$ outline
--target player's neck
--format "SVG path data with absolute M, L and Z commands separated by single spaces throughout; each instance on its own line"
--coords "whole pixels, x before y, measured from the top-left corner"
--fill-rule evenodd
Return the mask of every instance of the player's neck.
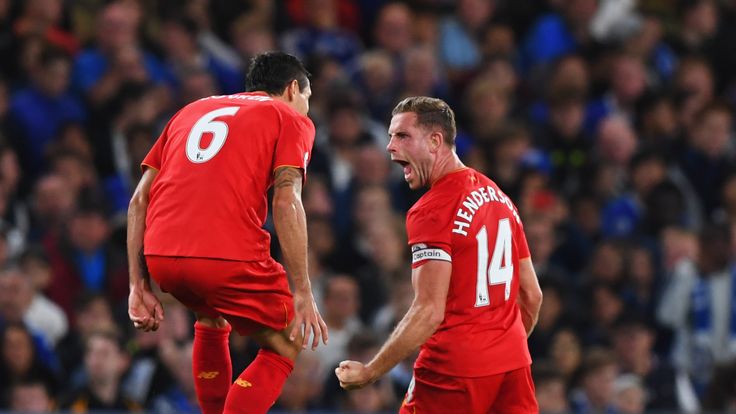
M 448 174 L 455 172 L 466 167 L 461 161 L 454 150 L 449 150 L 449 149 L 437 158 L 430 181 L 430 188 L 434 183 Z

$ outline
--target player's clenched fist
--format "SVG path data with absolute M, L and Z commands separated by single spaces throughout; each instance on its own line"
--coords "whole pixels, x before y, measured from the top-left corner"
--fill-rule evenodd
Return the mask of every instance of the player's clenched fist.
M 344 389 L 349 390 L 361 388 L 375 381 L 375 379 L 368 367 L 362 363 L 354 361 L 342 361 L 335 370 L 336 375 L 340 382 L 340 386 Z

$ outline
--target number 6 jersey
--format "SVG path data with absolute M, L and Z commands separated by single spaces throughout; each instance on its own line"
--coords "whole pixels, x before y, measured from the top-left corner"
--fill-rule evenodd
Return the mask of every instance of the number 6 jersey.
M 269 257 L 270 235 L 263 227 L 267 214 L 267 190 L 273 183 L 273 173 L 278 167 L 289 166 L 306 170 L 314 141 L 315 129 L 310 119 L 300 114 L 281 101 L 275 100 L 263 93 L 242 93 L 233 95 L 214 96 L 198 100 L 184 107 L 172 118 L 143 162 L 143 168 L 149 167 L 160 171 L 151 187 L 144 240 L 145 255 L 154 255 L 212 258 L 243 261 L 260 261 Z
M 422 347 L 415 366 L 451 376 L 474 377 L 493 375 L 527 366 L 531 363 L 525 331 L 516 299 L 519 287 L 519 261 L 530 256 L 521 221 L 514 205 L 492 180 L 471 168 L 464 168 L 444 176 L 434 183 L 429 190 L 408 212 L 406 224 L 409 244 L 412 250 L 412 267 L 419 267 L 428 260 L 444 260 L 452 263 L 452 271 L 445 312 L 445 318 L 437 330 Z

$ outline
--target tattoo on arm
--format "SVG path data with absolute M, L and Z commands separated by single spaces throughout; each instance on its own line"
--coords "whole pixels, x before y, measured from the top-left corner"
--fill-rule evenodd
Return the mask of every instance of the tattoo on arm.
M 296 168 L 290 167 L 283 167 L 276 170 L 274 174 L 274 188 L 282 188 L 290 186 L 294 187 L 294 191 L 301 195 L 302 186 L 302 182 L 303 178 L 301 170 Z

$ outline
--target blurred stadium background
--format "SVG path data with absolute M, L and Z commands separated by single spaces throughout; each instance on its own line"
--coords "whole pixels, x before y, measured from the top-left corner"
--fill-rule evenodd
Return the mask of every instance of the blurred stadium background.
M 96 412 L 99 408 L 167 413 L 198 413 L 190 375 L 192 316 L 168 297 L 164 327 L 154 335 L 134 332 L 126 317 L 125 215 L 129 196 L 140 175 L 139 164 L 169 117 L 187 102 L 207 95 L 240 92 L 249 56 L 277 48 L 302 57 L 312 73 L 312 117 L 318 129 L 304 200 L 309 221 L 310 275 L 332 336 L 329 346 L 303 354 L 273 411 L 288 413 L 396 412 L 411 376 L 411 361 L 406 361 L 373 386 L 348 394 L 341 392 L 331 370 L 341 358 L 364 359 L 372 355 L 410 303 L 412 293 L 403 222 L 405 212 L 416 199 L 386 157 L 387 125 L 393 105 L 404 96 L 429 95 L 446 99 L 458 113 L 457 151 L 465 162 L 496 180 L 519 206 L 545 297 L 538 327 L 530 339 L 539 402 L 543 413 L 736 412 L 736 174 L 733 106 L 736 102 L 736 0 L 280 0 L 0 0 L 0 263 L 10 264 L 0 274 L 0 410 Z M 230 341 L 236 374 L 254 355 L 254 345 L 235 335 Z

